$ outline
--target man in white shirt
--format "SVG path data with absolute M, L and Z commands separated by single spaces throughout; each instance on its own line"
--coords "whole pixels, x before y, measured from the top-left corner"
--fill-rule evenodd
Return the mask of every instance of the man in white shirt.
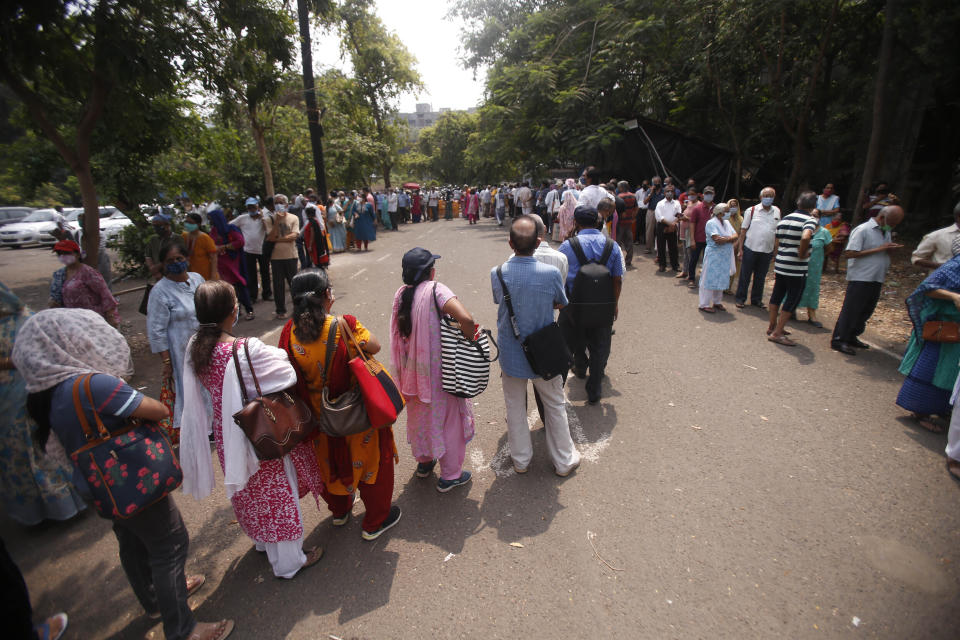
M 600 185 L 601 179 L 600 170 L 593 166 L 585 168 L 581 176 L 581 182 L 587 186 L 579 193 L 578 206 L 588 206 L 593 208 L 597 208 L 601 200 L 607 199 L 614 201 L 613 195 L 602 186 Z
M 641 244 L 642 240 L 645 236 L 645 229 L 647 210 L 646 196 L 649 191 L 649 180 L 643 180 L 641 185 L 635 193 L 638 209 L 636 220 L 634 227 L 634 244 Z
M 482 215 L 485 219 L 491 217 L 491 203 L 492 197 L 490 188 L 488 184 L 479 194 L 482 211 Z
M 431 187 L 427 195 L 427 204 L 432 222 L 433 221 L 438 221 L 439 213 L 439 193 L 435 187 Z
M 741 270 L 735 297 L 737 308 L 745 307 L 751 276 L 753 281 L 750 291 L 750 304 L 762 309 L 766 307 L 762 302 L 765 280 L 775 248 L 776 228 L 781 216 L 779 208 L 773 205 L 776 194 L 772 187 L 765 187 L 760 191 L 761 203 L 751 207 L 745 212 L 738 243 L 738 255 L 741 260 Z
M 678 218 L 681 211 L 679 202 L 675 199 L 673 189 L 669 187 L 664 189 L 664 199 L 658 202 L 655 210 L 656 232 L 656 239 L 658 254 L 658 272 L 665 272 L 668 252 L 673 272 L 680 272 L 679 266 L 677 242 L 678 226 Z
M 501 184 L 497 190 L 495 197 L 495 213 L 498 225 L 499 226 L 503 226 L 503 220 L 506 209 L 506 195 L 508 190 L 506 186 Z
M 244 238 L 244 252 L 246 263 L 246 279 L 251 302 L 256 302 L 258 294 L 258 268 L 262 289 L 262 299 L 266 301 L 272 300 L 271 290 L 270 257 L 263 254 L 263 245 L 266 233 L 262 214 L 257 197 L 250 197 L 245 200 L 246 212 L 238 216 L 232 221 L 241 231 Z
M 398 201 L 398 194 L 396 188 L 391 188 L 388 195 L 388 213 L 393 230 L 399 230 Z
M 560 206 L 560 198 L 558 185 L 555 182 L 550 188 L 544 199 L 546 212 L 546 220 L 547 224 L 545 229 L 546 237 L 550 235 Z
M 954 218 L 954 224 L 929 233 L 924 236 L 911 256 L 911 263 L 917 266 L 929 269 L 937 269 L 960 252 L 960 202 L 955 207 L 953 212 Z
M 533 213 L 534 199 L 533 192 L 529 187 L 529 181 L 524 181 L 521 187 L 517 190 L 516 199 L 522 210 L 522 214 L 527 215 Z

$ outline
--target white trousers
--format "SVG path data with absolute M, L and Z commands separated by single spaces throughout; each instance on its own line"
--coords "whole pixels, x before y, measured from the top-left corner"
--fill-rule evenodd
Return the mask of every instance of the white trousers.
M 699 306 L 702 308 L 707 307 L 711 307 L 716 304 L 721 304 L 723 299 L 723 290 L 716 290 L 706 289 L 701 285 L 699 289 Z
M 557 473 L 565 473 L 580 463 L 580 455 L 574 445 L 570 432 L 566 411 L 561 377 L 557 376 L 549 380 L 538 378 L 530 379 L 539 394 L 544 407 L 545 430 L 548 453 Z M 517 378 L 502 374 L 502 382 L 507 416 L 508 438 L 512 460 L 517 468 L 526 469 L 529 465 L 533 454 L 531 437 L 527 419 L 526 397 L 528 380 L 524 378 Z
M 269 561 L 275 576 L 288 579 L 293 578 L 306 562 L 307 558 L 303 552 L 302 547 L 304 536 L 296 540 L 271 543 L 254 540 L 257 551 L 266 552 Z M 297 513 L 302 528 L 303 522 L 299 502 L 298 482 L 294 465 L 289 455 L 285 455 L 283 459 L 285 474 L 290 485 L 297 507 Z
M 945 450 L 946 455 L 951 459 L 956 460 L 960 460 L 960 407 L 955 406 L 951 418 L 948 434 L 948 443 Z

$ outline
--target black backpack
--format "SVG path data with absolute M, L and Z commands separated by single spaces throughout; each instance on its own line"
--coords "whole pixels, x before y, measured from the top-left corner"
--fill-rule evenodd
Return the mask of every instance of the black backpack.
M 614 243 L 608 237 L 599 260 L 593 261 L 587 259 L 576 236 L 568 241 L 580 264 L 580 268 L 574 279 L 570 299 L 570 305 L 572 317 L 576 325 L 583 328 L 599 328 L 613 325 L 616 305 L 614 290 L 613 276 L 606 265 L 613 251 Z

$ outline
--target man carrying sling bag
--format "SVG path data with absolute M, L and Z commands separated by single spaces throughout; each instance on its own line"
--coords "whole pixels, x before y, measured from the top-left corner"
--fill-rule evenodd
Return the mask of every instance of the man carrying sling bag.
M 568 303 L 560 270 L 532 257 L 539 242 L 536 224 L 531 216 L 525 215 L 514 221 L 510 233 L 510 245 L 516 255 L 491 271 L 491 282 L 495 304 L 499 304 L 498 319 L 501 377 L 507 416 L 509 444 L 515 470 L 519 473 L 526 473 L 533 454 L 527 418 L 526 397 L 528 381 L 532 383 L 544 406 L 544 422 L 548 452 L 556 473 L 564 477 L 579 465 L 580 457 L 570 435 L 563 390 L 563 379 L 571 364 L 571 357 L 559 328 L 553 319 L 554 308 L 562 307 Z M 522 297 L 516 299 L 511 293 L 523 291 Z

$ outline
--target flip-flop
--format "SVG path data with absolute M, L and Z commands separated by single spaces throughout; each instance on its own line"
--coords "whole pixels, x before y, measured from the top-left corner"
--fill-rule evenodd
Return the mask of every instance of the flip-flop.
M 188 640 L 223 640 L 228 637 L 233 630 L 235 625 L 234 621 L 229 619 L 225 619 L 214 623 L 197 623 L 194 630 L 188 638 Z M 202 635 L 202 630 L 196 629 L 202 624 L 211 624 L 215 626 Z
M 727 311 L 724 305 L 718 303 L 714 305 L 714 309 L 718 311 Z
M 920 417 L 916 415 L 912 416 L 919 426 L 930 432 L 939 434 L 944 432 L 944 428 L 925 417 Z
M 785 336 L 775 337 L 771 335 L 767 339 L 772 342 L 785 346 L 797 346 L 797 343 L 790 339 Z
M 817 328 L 823 328 L 823 324 L 821 322 L 814 320 L 807 319 L 806 322 L 811 325 Z
M 714 313 L 716 312 L 714 308 L 710 307 L 699 307 L 699 311 L 707 313 Z
M 735 304 L 736 308 L 741 309 L 745 308 L 745 303 L 737 303 Z
M 66 613 L 61 612 L 49 618 L 42 623 L 35 626 L 34 629 L 37 635 L 40 640 L 57 640 L 62 636 L 66 629 L 68 624 L 68 617 Z M 51 621 L 58 619 L 61 623 L 59 632 L 55 635 L 51 635 Z

